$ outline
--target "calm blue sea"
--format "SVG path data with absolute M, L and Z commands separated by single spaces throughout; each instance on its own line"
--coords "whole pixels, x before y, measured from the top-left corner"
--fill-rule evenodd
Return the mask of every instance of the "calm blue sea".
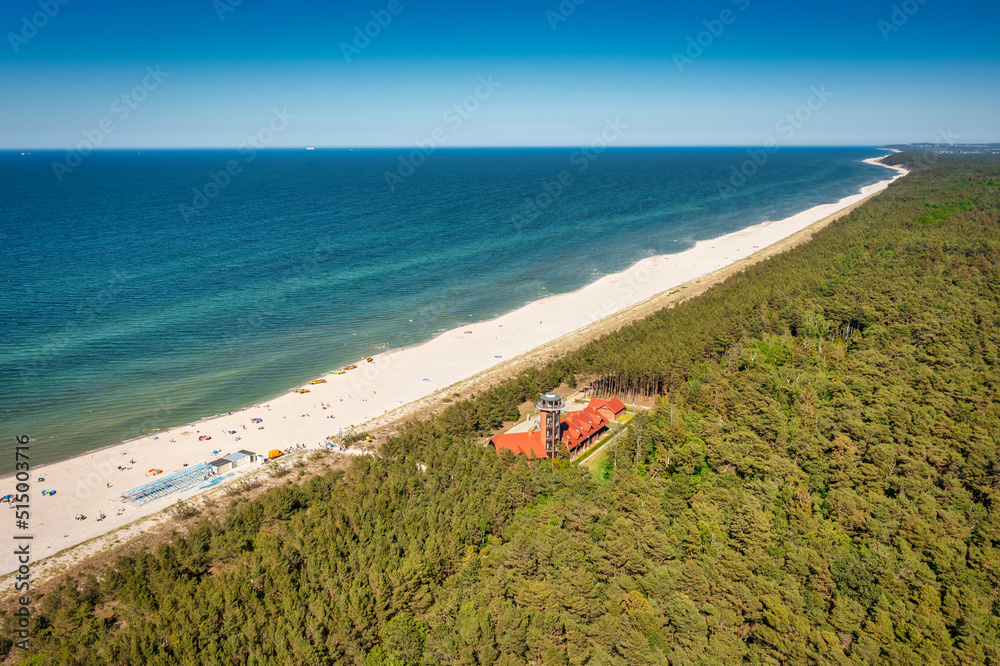
M 146 151 L 94 152 L 58 180 L 52 166 L 65 152 L 0 153 L 0 474 L 12 471 L 14 434 L 32 435 L 32 463 L 44 463 L 268 398 L 325 371 L 384 349 L 417 343 L 464 322 L 492 317 L 547 295 L 573 290 L 652 254 L 684 250 L 693 243 L 839 199 L 887 176 L 886 169 L 861 163 L 882 151 L 859 149 L 783 149 L 772 155 L 741 188 L 719 188 L 748 157 L 745 149 L 620 149 L 590 159 L 574 150 L 438 150 L 410 173 L 398 150 Z

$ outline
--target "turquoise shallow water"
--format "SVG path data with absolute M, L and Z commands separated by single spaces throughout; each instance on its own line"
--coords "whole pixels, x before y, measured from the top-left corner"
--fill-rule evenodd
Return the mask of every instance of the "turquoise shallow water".
M 635 149 L 608 151 L 591 162 L 570 150 L 440 150 L 391 190 L 384 173 L 397 171 L 400 150 L 258 152 L 252 161 L 235 151 L 109 151 L 91 154 L 59 183 L 50 165 L 61 153 L 0 154 L 0 474 L 12 471 L 14 434 L 31 434 L 33 463 L 47 462 L 265 399 L 332 368 L 384 349 L 417 343 L 464 322 L 491 317 L 547 295 L 573 290 L 653 254 L 684 250 L 693 243 L 840 199 L 886 177 L 886 169 L 861 163 L 881 151 L 858 149 L 784 149 L 772 155 L 741 188 L 721 194 L 719 186 L 747 156 L 745 149 Z M 241 170 L 223 187 L 213 187 L 213 177 L 233 159 Z M 562 171 L 571 174 L 571 184 L 555 187 Z

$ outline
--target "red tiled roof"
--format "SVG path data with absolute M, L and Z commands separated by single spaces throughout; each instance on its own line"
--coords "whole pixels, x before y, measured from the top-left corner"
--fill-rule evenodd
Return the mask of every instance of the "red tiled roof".
M 623 413 L 626 409 L 626 407 L 622 401 L 616 397 L 609 400 L 592 399 L 588 404 L 588 408 L 595 409 L 605 406 L 609 408 L 615 415 L 617 417 Z
M 496 450 L 505 449 L 509 450 L 516 454 L 524 454 L 529 458 L 533 457 L 546 458 L 545 446 L 541 431 L 499 434 L 490 439 Z
M 608 423 L 606 418 L 588 405 L 584 410 L 570 413 L 562 420 L 562 442 L 572 449 L 580 445 L 586 439 L 602 429 Z

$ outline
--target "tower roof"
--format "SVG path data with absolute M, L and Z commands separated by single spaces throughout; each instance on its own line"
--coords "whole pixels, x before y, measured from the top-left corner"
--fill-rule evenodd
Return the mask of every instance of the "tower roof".
M 561 411 L 565 405 L 561 397 L 553 392 L 550 391 L 542 395 L 536 405 L 541 411 L 550 412 L 557 411 Z

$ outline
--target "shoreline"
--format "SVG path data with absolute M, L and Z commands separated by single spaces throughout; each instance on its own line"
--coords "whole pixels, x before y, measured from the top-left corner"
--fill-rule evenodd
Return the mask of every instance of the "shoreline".
M 611 330 L 659 309 L 679 290 L 706 281 L 714 284 L 744 266 L 751 257 L 765 258 L 794 236 L 845 214 L 907 173 L 905 169 L 879 163 L 884 156 L 864 160 L 895 171 L 892 177 L 864 187 L 835 203 L 819 205 L 782 220 L 765 222 L 712 239 L 700 241 L 684 252 L 645 258 L 621 272 L 607 275 L 575 291 L 541 298 L 500 316 L 442 332 L 424 343 L 377 353 L 374 363 L 359 362 L 357 368 L 344 374 L 323 374 L 324 383 L 301 385 L 311 392 L 297 395 L 292 388 L 255 405 L 90 451 L 30 470 L 34 566 L 44 558 L 127 527 L 176 503 L 211 491 L 201 483 L 138 507 L 122 503 L 120 493 L 152 480 L 146 469 L 161 469 L 167 474 L 244 448 L 266 457 L 268 450 L 303 446 L 312 450 L 340 431 L 377 428 L 409 417 L 454 392 L 497 379 L 515 367 L 581 344 L 580 339 Z M 9 554 L 0 559 L 0 577 L 17 568 L 16 559 Z M 15 491 L 13 474 L 0 478 L 0 496 Z M 41 497 L 41 488 L 56 488 L 55 497 Z M 233 478 L 240 478 L 260 464 L 243 467 Z M 136 461 L 126 472 L 117 469 L 131 459 Z M 72 520 L 77 513 L 93 514 L 83 521 Z M 108 515 L 103 522 L 93 520 L 100 510 Z M 251 417 L 264 419 L 261 424 L 250 423 Z

